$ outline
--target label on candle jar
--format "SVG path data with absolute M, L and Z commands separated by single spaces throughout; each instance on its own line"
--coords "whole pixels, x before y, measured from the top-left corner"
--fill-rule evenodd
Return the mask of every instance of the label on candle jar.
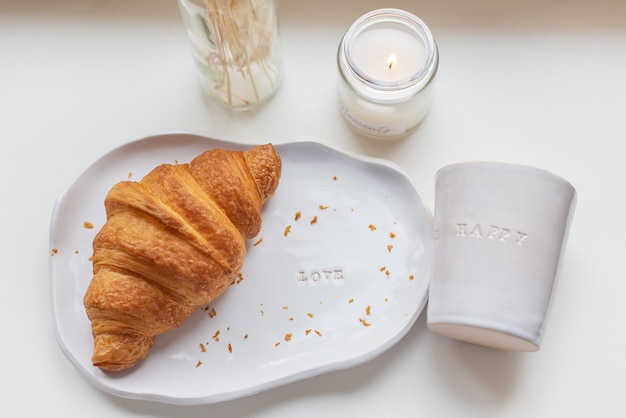
M 370 136 L 383 137 L 394 137 L 404 135 L 407 131 L 406 124 L 379 124 L 368 121 L 358 117 L 355 115 L 340 102 L 341 111 L 345 119 L 356 129 Z

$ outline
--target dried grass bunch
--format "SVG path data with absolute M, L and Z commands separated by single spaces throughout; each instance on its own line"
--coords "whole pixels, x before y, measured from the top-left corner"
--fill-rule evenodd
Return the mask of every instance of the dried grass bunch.
M 220 76 L 214 88 L 223 93 L 225 102 L 230 106 L 247 105 L 261 101 L 273 93 L 281 77 L 280 60 L 277 56 L 278 28 L 275 0 L 204 0 L 206 8 L 206 20 L 209 43 L 215 48 L 207 59 L 208 67 Z M 234 88 L 235 83 L 247 84 L 246 89 Z M 246 91 L 252 92 L 249 94 L 241 93 Z

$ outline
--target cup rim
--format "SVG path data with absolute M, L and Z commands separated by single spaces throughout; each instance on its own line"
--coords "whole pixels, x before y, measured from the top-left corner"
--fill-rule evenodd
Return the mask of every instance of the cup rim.
M 435 175 L 435 185 L 440 176 L 448 172 L 473 168 L 485 170 L 509 172 L 516 172 L 543 177 L 564 185 L 571 190 L 573 197 L 573 201 L 577 201 L 577 190 L 568 180 L 563 177 L 545 169 L 526 164 L 492 161 L 466 161 L 446 165 L 438 169 Z

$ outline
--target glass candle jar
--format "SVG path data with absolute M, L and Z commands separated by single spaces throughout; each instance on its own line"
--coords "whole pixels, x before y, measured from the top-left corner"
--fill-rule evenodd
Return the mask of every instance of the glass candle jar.
M 222 106 L 237 110 L 246 110 L 264 102 L 274 94 L 282 79 L 282 59 L 279 34 L 277 10 L 277 0 L 178 0 L 181 13 L 191 47 L 194 60 L 199 71 L 201 84 L 206 95 Z
M 346 121 L 358 132 L 367 136 L 381 139 L 401 137 L 411 132 L 425 117 L 430 107 L 433 81 L 438 68 L 438 51 L 433 35 L 425 23 L 417 17 L 407 11 L 387 8 L 371 11 L 355 21 L 342 38 L 338 50 L 338 61 L 339 77 L 338 90 L 340 109 Z

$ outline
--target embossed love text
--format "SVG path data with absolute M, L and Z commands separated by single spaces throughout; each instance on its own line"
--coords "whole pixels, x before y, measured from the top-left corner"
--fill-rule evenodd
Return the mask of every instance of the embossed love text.
M 324 269 L 322 270 L 318 270 L 304 271 L 302 270 L 297 273 L 297 282 L 304 285 L 327 284 L 338 284 L 342 282 L 344 278 L 343 270 L 339 269 Z

